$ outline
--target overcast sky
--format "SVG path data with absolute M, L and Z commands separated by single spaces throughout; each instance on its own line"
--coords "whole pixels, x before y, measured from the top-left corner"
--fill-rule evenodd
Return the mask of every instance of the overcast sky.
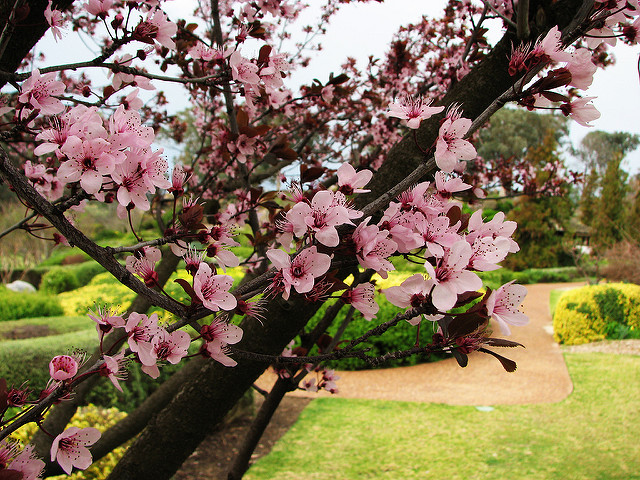
M 287 84 L 293 88 L 304 83 L 310 83 L 314 77 L 326 81 L 330 71 L 338 73 L 341 65 L 348 56 L 359 59 L 360 65 L 364 66 L 369 54 L 380 58 L 385 54 L 390 40 L 400 25 L 418 21 L 422 14 L 437 18 L 445 4 L 446 0 L 432 0 L 421 2 L 414 0 L 388 0 L 383 3 L 372 2 L 365 4 L 354 2 L 343 6 L 328 27 L 327 33 L 321 42 L 324 48 L 311 63 L 309 68 L 293 73 Z M 640 85 L 638 73 L 638 57 L 640 46 L 629 47 L 620 43 L 613 50 L 617 59 L 616 65 L 597 72 L 593 84 L 585 95 L 597 97 L 593 102 L 602 114 L 601 118 L 593 122 L 594 128 L 590 129 L 571 122 L 571 140 L 575 146 L 590 130 L 597 129 L 609 132 L 624 131 L 640 134 L 640 123 L 637 116 L 640 111 Z M 48 62 L 68 62 L 70 54 L 74 56 L 74 60 L 89 59 L 93 53 L 82 46 L 75 34 L 67 33 L 65 39 L 57 44 L 52 42 L 50 31 L 37 47 L 47 53 Z M 171 18 L 177 18 L 187 12 L 189 0 L 166 2 L 165 7 Z M 640 173 L 640 151 L 635 151 L 627 157 L 627 168 L 632 173 Z M 302 18 L 302 23 L 317 18 L 318 9 L 313 7 L 320 2 L 310 0 L 311 6 Z M 163 85 L 158 87 L 168 92 L 168 99 L 179 98 L 180 92 Z M 188 107 L 185 97 L 185 103 L 174 102 L 176 111 Z M 499 38 L 501 32 L 497 31 L 489 38 Z M 249 56 L 252 52 L 246 51 L 245 55 Z

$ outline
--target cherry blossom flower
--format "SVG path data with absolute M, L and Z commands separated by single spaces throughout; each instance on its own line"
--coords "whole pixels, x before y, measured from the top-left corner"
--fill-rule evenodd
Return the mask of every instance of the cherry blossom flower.
M 66 355 L 61 355 L 53 357 L 49 364 L 49 369 L 51 378 L 58 381 L 65 381 L 71 379 L 77 374 L 79 366 L 78 360 L 72 356 Z
M 61 113 L 64 109 L 64 104 L 54 96 L 61 95 L 65 90 L 65 86 L 63 82 L 55 81 L 55 73 L 53 72 L 41 76 L 39 69 L 34 69 L 30 77 L 22 84 L 21 91 L 18 101 L 23 104 L 30 104 L 34 109 L 38 110 L 44 115 L 53 115 Z
M 115 315 L 115 312 L 109 307 L 96 306 L 96 313 L 90 310 L 88 315 L 96 324 L 96 328 L 99 334 L 105 334 L 110 332 L 114 328 L 123 328 L 125 324 L 124 319 L 119 315 Z
M 112 7 L 114 3 L 114 0 L 88 0 L 83 6 L 87 12 L 100 18 L 103 19 L 107 17 L 109 13 L 109 11 Z
M 373 175 L 372 170 L 362 170 L 357 173 L 355 169 L 350 163 L 344 163 L 338 168 L 337 172 L 339 191 L 346 195 L 351 195 L 357 193 L 366 193 L 371 191 L 363 188 L 371 179 Z
M 175 36 L 177 32 L 177 25 L 169 20 L 164 12 L 158 9 L 154 9 L 148 13 L 146 19 L 139 24 L 135 29 L 132 36 L 136 40 L 151 44 L 154 40 L 163 46 L 173 51 L 177 47 L 171 37 Z
M 541 40 L 537 42 L 532 51 L 532 55 L 539 57 L 547 56 L 550 59 L 555 62 L 564 62 L 569 61 L 571 55 L 563 51 L 563 47 L 561 41 L 561 33 L 556 25 L 550 29 L 546 36 Z
M 56 461 L 67 474 L 71 474 L 74 467 L 83 470 L 89 467 L 92 462 L 92 457 L 90 452 L 86 447 L 90 446 L 99 440 L 101 435 L 100 431 L 95 428 L 89 427 L 85 428 L 73 427 L 69 427 L 54 439 L 51 448 L 51 461 Z
M 435 173 L 435 184 L 438 195 L 442 198 L 450 198 L 452 194 L 472 188 L 472 186 L 468 184 L 464 183 L 462 179 L 458 177 L 453 177 L 447 180 L 447 176 L 443 172 L 439 171 Z
M 399 102 L 392 102 L 389 106 L 388 116 L 403 119 L 403 124 L 412 129 L 417 129 L 422 121 L 427 119 L 434 115 L 443 111 L 445 106 L 433 107 L 429 106 L 431 101 L 425 102 L 421 96 L 415 99 L 406 94 Z
M 598 97 L 584 97 L 569 103 L 565 103 L 561 105 L 560 109 L 565 116 L 568 116 L 574 120 L 579 124 L 588 127 L 593 127 L 589 122 L 598 119 L 601 115 L 594 105 L 589 102 Z
M 430 218 L 430 220 L 424 217 L 418 219 L 415 226 L 418 233 L 422 236 L 423 242 L 430 254 L 435 257 L 440 258 L 444 256 L 444 247 L 449 248 L 455 243 L 461 239 L 457 232 L 460 225 L 458 223 L 451 225 L 448 217 L 444 216 Z
M 593 63 L 591 52 L 585 48 L 580 48 L 571 54 L 571 57 L 565 68 L 571 73 L 571 81 L 569 85 L 580 89 L 585 90 L 593 83 L 593 76 L 597 69 L 597 66 Z
M 151 338 L 150 349 L 139 349 L 138 356 L 142 364 L 141 369 L 150 376 L 155 379 L 159 376 L 159 370 L 157 365 L 157 361 L 167 361 L 173 364 L 176 364 L 187 355 L 191 339 L 188 333 L 183 331 L 177 330 L 170 333 L 163 329 Z
M 128 361 L 124 356 L 124 350 L 115 355 L 111 356 L 103 355 L 104 363 L 100 366 L 99 375 L 108 378 L 118 390 L 122 392 L 122 388 L 120 385 L 118 380 L 123 380 L 126 376 L 126 369 L 125 367 Z
M 432 294 L 432 303 L 439 310 L 443 312 L 450 310 L 456 303 L 457 299 L 457 295 L 465 292 L 479 290 L 482 286 L 482 281 L 475 273 L 466 269 L 472 254 L 471 246 L 464 240 L 460 240 L 453 245 L 450 249 L 446 249 L 444 257 L 437 262 L 435 267 L 428 262 L 425 263 L 425 268 L 431 278 L 436 284 L 433 289 Z
M 216 317 L 211 324 L 205 325 L 201 328 L 200 333 L 205 341 L 201 348 L 201 353 L 206 356 L 212 358 L 225 366 L 232 367 L 237 365 L 236 361 L 230 358 L 227 354 L 229 349 L 228 345 L 237 343 L 242 339 L 243 333 L 242 329 L 234 324 L 228 323 Z
M 526 288 L 511 281 L 492 292 L 487 300 L 486 304 L 488 315 L 495 319 L 499 326 L 503 334 L 508 335 L 511 333 L 508 325 L 521 326 L 526 325 L 529 321 L 528 317 L 518 310 L 527 292 Z
M 62 12 L 56 9 L 52 9 L 52 0 L 49 0 L 48 4 L 44 11 L 44 16 L 51 28 L 52 33 L 55 39 L 62 39 L 62 32 L 60 27 L 62 27 L 64 23 Z
M 476 151 L 472 144 L 462 138 L 468 131 L 472 123 L 470 119 L 461 117 L 452 110 L 440 127 L 439 133 L 436 144 L 435 157 L 436 162 L 439 168 L 445 172 L 450 173 L 456 168 L 459 160 L 473 160 L 477 155 Z
M 204 307 L 212 311 L 225 310 L 229 311 L 234 309 L 237 305 L 237 298 L 229 292 L 233 282 L 233 278 L 228 275 L 219 275 L 213 274 L 210 266 L 203 261 L 199 266 L 193 280 L 193 287 L 197 296 L 203 304 Z
M 141 171 L 139 161 L 131 151 L 125 152 L 126 157 L 124 162 L 116 166 L 111 176 L 115 183 L 119 186 L 116 195 L 118 201 L 124 208 L 132 204 L 139 210 L 146 211 L 150 209 L 150 204 L 146 194 L 150 192 L 147 184 L 144 179 Z
M 242 83 L 256 85 L 260 83 L 260 78 L 257 73 L 259 69 L 258 66 L 248 60 L 241 55 L 239 51 L 236 50 L 230 57 L 229 61 L 232 72 L 232 76 L 234 80 Z
M 148 287 L 156 286 L 158 282 L 158 274 L 155 270 L 155 264 L 160 260 L 161 256 L 160 250 L 154 247 L 144 247 L 142 252 L 138 251 L 126 258 L 125 266 L 128 271 L 139 276 Z
M 319 387 L 324 389 L 333 394 L 338 393 L 338 388 L 336 382 L 341 378 L 335 374 L 335 370 L 324 370 L 323 372 L 322 381 L 319 385 Z
M 356 248 L 356 255 L 359 263 L 366 268 L 371 268 L 377 272 L 383 279 L 388 277 L 387 272 L 395 270 L 394 266 L 387 258 L 391 256 L 398 248 L 396 243 L 389 238 L 389 232 L 385 230 L 381 230 L 375 225 L 368 225 L 370 216 L 358 225 L 352 235 Z
M 150 355 L 151 345 L 152 338 L 157 335 L 163 330 L 158 324 L 158 315 L 155 313 L 149 316 L 135 312 L 132 312 L 129 316 L 125 325 L 125 330 L 127 333 L 129 348 L 140 356 L 141 350 L 143 356 Z
M 24 447 L 22 451 L 18 453 L 18 446 L 17 442 L 10 443 L 5 439 L 0 444 L 0 478 L 4 474 L 7 479 L 36 480 L 40 475 L 45 465 L 43 461 L 35 457 L 33 445 L 28 445 Z
M 83 140 L 75 136 L 70 136 L 60 150 L 70 159 L 62 163 L 58 171 L 58 177 L 66 183 L 80 181 L 80 185 L 88 194 L 96 194 L 101 188 L 104 181 L 104 175 L 112 174 L 116 165 L 125 160 L 125 153 L 112 151 L 110 144 L 105 139 L 99 138 L 87 140 Z
M 353 224 L 350 219 L 354 216 L 345 205 L 343 193 L 325 190 L 315 193 L 310 205 L 305 202 L 296 203 L 286 214 L 287 220 L 292 224 L 295 235 L 301 238 L 310 230 L 313 232 L 317 241 L 328 247 L 336 247 L 339 242 L 339 236 L 336 227 L 343 224 Z M 359 212 L 359 216 L 363 215 Z
M 423 274 L 415 274 L 402 282 L 399 286 L 393 286 L 381 291 L 390 303 L 401 308 L 416 308 L 427 304 L 430 298 L 431 292 L 436 283 L 432 279 L 427 280 Z M 421 322 L 421 316 L 406 320 L 414 326 Z M 430 320 L 435 321 L 442 317 L 439 314 L 426 317 Z
M 315 278 L 322 276 L 327 272 L 331 264 L 331 259 L 328 255 L 317 252 L 317 247 L 313 246 L 302 251 L 292 260 L 286 252 L 278 249 L 272 249 L 267 251 L 267 256 L 277 269 L 281 271 L 284 291 L 283 297 L 286 301 L 289 298 L 291 286 L 299 293 L 305 293 L 309 292 L 313 289 Z
M 342 294 L 341 298 L 345 303 L 350 304 L 362 314 L 365 320 L 371 321 L 379 310 L 379 305 L 374 301 L 375 290 L 375 286 L 369 282 L 359 284 L 354 287 L 347 290 Z
M 134 148 L 144 148 L 149 147 L 155 138 L 155 134 L 153 128 L 144 126 L 141 123 L 140 115 L 137 111 L 125 109 L 124 105 L 120 105 L 109 119 L 109 136 L 108 140 L 114 149 L 121 149 L 129 147 Z

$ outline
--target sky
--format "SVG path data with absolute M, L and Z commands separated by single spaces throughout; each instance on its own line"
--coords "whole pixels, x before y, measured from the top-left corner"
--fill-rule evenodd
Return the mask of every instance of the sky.
M 447 2 L 443 0 L 432 0 L 421 2 L 414 0 L 388 0 L 383 3 L 372 2 L 364 4 L 356 2 L 344 5 L 333 19 L 321 42 L 324 48 L 315 57 L 307 69 L 294 72 L 286 82 L 290 88 L 309 83 L 315 78 L 327 81 L 329 72 L 339 73 L 341 65 L 348 56 L 356 58 L 363 67 L 369 55 L 383 57 L 393 35 L 400 25 L 418 21 L 422 14 L 437 18 Z M 640 134 L 640 123 L 637 116 L 640 111 L 640 83 L 638 71 L 638 58 L 640 46 L 629 47 L 619 42 L 613 51 L 617 60 L 616 65 L 597 72 L 593 84 L 584 95 L 595 97 L 593 103 L 602 114 L 601 118 L 593 122 L 593 128 L 583 127 L 571 121 L 570 140 L 575 147 L 589 131 L 597 129 L 608 132 L 623 131 Z M 36 47 L 47 53 L 48 62 L 68 62 L 72 51 L 75 59 L 92 59 L 92 51 L 83 45 L 75 34 L 69 32 L 59 44 L 52 41 L 50 31 Z M 165 8 L 172 19 L 192 10 L 187 6 L 193 0 L 180 0 L 166 3 Z M 627 155 L 625 167 L 632 174 L 640 173 L 640 149 Z M 319 0 L 309 0 L 310 6 L 301 18 L 301 23 L 307 23 L 317 17 Z M 178 87 L 161 85 L 171 100 L 182 96 Z M 174 102 L 175 112 L 188 106 L 186 96 L 184 103 Z M 499 27 L 488 39 L 500 39 Z M 96 47 L 85 40 L 86 45 L 96 51 Z M 568 157 L 570 164 L 577 165 L 575 161 Z M 249 49 L 244 55 L 252 54 Z

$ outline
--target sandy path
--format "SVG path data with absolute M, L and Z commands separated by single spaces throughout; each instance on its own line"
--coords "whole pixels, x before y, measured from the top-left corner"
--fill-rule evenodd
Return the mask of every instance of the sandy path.
M 570 394 L 573 387 L 559 345 L 555 343 L 551 334 L 551 317 L 549 311 L 549 295 L 552 289 L 579 286 L 583 283 L 568 284 L 543 284 L 527 285 L 528 293 L 523 305 L 523 310 L 530 318 L 529 326 L 512 328 L 512 334 L 509 339 L 522 343 L 527 348 L 494 348 L 497 352 L 517 362 L 518 368 L 513 374 L 505 372 L 498 361 L 489 355 L 478 353 L 471 354 L 467 368 L 460 368 L 453 358 L 437 362 L 408 367 L 351 372 L 340 372 L 338 397 L 447 403 L 453 405 L 485 405 L 548 403 L 561 401 Z M 268 389 L 276 377 L 271 373 L 266 373 L 258 380 L 258 385 Z M 318 394 L 309 394 L 295 391 L 293 395 L 317 397 Z M 323 392 L 318 395 L 330 395 Z M 499 330 L 495 329 L 496 337 Z

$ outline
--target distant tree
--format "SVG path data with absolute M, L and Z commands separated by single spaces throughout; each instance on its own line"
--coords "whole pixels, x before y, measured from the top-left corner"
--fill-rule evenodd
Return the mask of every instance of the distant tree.
M 514 220 L 518 223 L 518 229 L 514 237 L 520 247 L 520 251 L 516 258 L 507 259 L 505 266 L 515 269 L 554 267 L 568 262 L 569 256 L 566 251 L 565 242 L 563 238 L 573 211 L 573 205 L 566 191 L 568 187 L 564 186 L 560 196 L 534 196 L 526 195 L 516 200 L 516 206 L 509 212 L 509 219 Z M 537 170 L 540 178 L 539 182 L 545 183 L 546 177 L 553 173 L 544 171 L 547 165 L 561 162 L 559 155 L 559 141 L 558 132 L 552 128 L 548 128 L 539 144 L 529 148 L 526 153 L 525 158 L 533 168 Z

